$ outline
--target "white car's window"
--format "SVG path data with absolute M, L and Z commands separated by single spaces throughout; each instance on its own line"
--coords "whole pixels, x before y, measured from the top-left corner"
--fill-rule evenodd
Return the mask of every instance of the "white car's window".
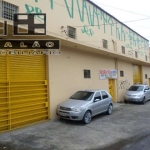
M 107 93 L 104 91 L 102 91 L 101 94 L 102 94 L 102 98 L 105 99 L 109 97 Z
M 94 99 L 100 99 L 101 101 L 101 97 L 100 92 L 97 92 L 95 95 Z
M 130 91 L 143 91 L 144 86 L 132 86 L 127 90 Z
M 147 86 L 146 85 L 145 90 L 149 90 L 149 87 Z
M 94 92 L 83 91 L 79 91 L 77 92 L 70 97 L 70 99 L 79 100 L 90 101 L 92 98 L 94 94 Z

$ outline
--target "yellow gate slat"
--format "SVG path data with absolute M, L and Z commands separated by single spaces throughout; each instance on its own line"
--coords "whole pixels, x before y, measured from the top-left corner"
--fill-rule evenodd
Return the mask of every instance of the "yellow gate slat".
M 0 96 L 0 115 L 1 113 L 0 118 L 0 131 L 5 131 L 9 129 L 9 123 L 8 125 L 9 115 L 9 109 L 8 105 L 10 105 L 6 102 L 8 102 L 7 93 L 8 84 L 7 83 L 7 67 L 6 67 L 7 65 L 6 56 L 0 56 L 0 93 L 1 91 Z
M 10 130 L 24 126 L 41 121 L 43 121 L 48 119 L 48 102 L 47 83 L 48 83 L 46 79 L 46 56 L 42 55 L 29 56 L 13 55 L 9 55 L 5 56 L 0 56 L 0 132 Z

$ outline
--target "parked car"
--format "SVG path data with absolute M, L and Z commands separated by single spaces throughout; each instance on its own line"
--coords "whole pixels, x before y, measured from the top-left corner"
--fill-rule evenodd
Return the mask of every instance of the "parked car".
M 142 84 L 137 84 L 130 86 L 130 87 L 126 92 L 124 96 L 124 102 L 126 103 L 130 101 L 133 102 L 139 102 L 143 104 L 150 99 L 150 89 L 148 85 Z
M 74 94 L 67 100 L 58 104 L 56 112 L 59 117 L 65 119 L 79 121 L 83 121 L 83 123 L 88 124 L 91 122 L 93 116 L 97 115 L 104 112 L 107 112 L 108 115 L 111 115 L 113 111 L 113 104 L 111 95 L 105 90 L 86 90 L 84 91 L 78 91 Z

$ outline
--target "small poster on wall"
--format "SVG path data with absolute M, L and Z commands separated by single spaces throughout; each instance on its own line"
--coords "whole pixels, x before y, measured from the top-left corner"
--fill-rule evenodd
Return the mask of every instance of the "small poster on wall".
M 100 70 L 100 80 L 107 79 L 116 79 L 117 77 L 117 70 Z

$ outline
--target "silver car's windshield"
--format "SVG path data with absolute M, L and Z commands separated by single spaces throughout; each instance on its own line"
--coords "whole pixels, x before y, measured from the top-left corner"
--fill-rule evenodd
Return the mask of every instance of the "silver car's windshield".
M 92 98 L 94 94 L 94 92 L 83 91 L 79 91 L 77 92 L 73 95 L 69 98 L 71 99 L 78 100 L 90 101 Z
M 143 88 L 145 87 L 141 86 L 132 86 L 127 90 L 130 91 L 143 91 Z

